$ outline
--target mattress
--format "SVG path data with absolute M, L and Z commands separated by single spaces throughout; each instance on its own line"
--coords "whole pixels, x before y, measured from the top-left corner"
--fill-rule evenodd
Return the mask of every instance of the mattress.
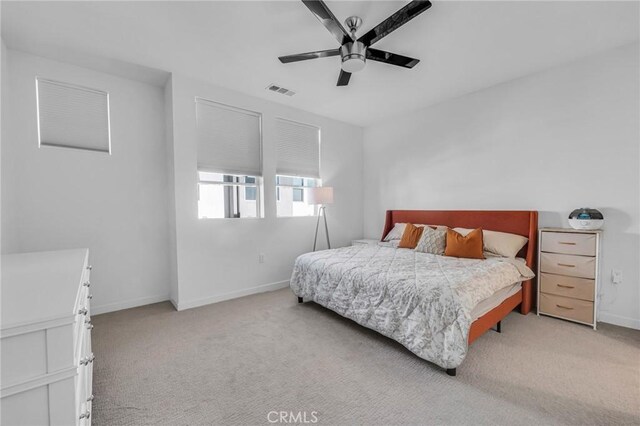
M 417 355 L 444 368 L 456 368 L 466 356 L 468 337 L 475 306 L 493 296 L 500 290 L 513 287 L 515 283 L 533 277 L 533 272 L 519 261 L 500 258 L 482 260 L 454 258 L 374 245 L 357 245 L 349 247 L 304 254 L 296 259 L 290 283 L 292 291 L 299 297 L 313 301 L 399 342 Z
M 508 298 L 517 293 L 521 290 L 521 282 L 518 282 L 510 286 L 500 289 L 488 298 L 478 303 L 471 312 L 472 321 L 474 321 L 498 306 Z

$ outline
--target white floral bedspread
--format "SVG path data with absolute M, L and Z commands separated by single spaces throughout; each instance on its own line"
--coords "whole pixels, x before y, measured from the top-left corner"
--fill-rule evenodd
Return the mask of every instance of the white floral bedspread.
M 296 295 L 317 303 L 399 342 L 418 356 L 445 368 L 454 368 L 461 364 L 466 355 L 468 335 L 471 324 L 471 312 L 475 306 L 498 290 L 533 276 L 533 272 L 517 261 L 491 258 L 486 260 L 462 259 L 416 252 L 412 250 L 373 246 L 357 245 L 349 247 L 304 254 L 297 258 L 290 283 L 291 288 Z

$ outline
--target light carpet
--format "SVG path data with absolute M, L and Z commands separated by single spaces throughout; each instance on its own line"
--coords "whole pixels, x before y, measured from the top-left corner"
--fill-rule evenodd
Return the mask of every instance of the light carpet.
M 601 323 L 598 330 L 548 317 L 511 313 L 503 322 L 503 333 L 488 332 L 473 344 L 456 377 L 448 377 L 442 369 L 415 356 L 399 344 L 315 304 L 299 304 L 288 288 L 179 312 L 166 302 L 93 317 L 94 385 L 93 425 L 168 425 L 267 424 L 278 417 L 268 412 L 282 411 L 305 414 L 308 423 L 317 417 L 317 424 L 502 424 L 640 424 L 640 332 Z

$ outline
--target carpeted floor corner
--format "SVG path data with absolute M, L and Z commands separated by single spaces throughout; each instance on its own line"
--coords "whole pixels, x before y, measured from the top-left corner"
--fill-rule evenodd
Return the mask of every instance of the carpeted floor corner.
M 456 378 L 447 376 L 442 369 L 419 358 L 400 345 L 313 303 L 299 304 L 288 288 L 179 312 L 166 302 L 93 317 L 94 384 L 93 425 L 191 425 L 272 424 L 274 410 L 301 415 L 287 420 L 317 420 L 317 424 L 379 425 L 400 424 L 472 424 L 511 425 L 546 424 L 599 425 L 640 424 L 640 332 L 600 323 L 598 330 L 551 318 L 511 313 L 503 322 L 503 334 L 489 332 L 474 343 Z

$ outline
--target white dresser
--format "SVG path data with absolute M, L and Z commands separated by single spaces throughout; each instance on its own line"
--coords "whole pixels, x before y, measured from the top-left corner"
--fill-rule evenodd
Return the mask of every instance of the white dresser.
M 87 249 L 3 255 L 1 265 L 1 315 L 0 334 L 1 344 L 0 423 L 7 426 L 30 425 L 91 425 L 93 355 L 91 348 L 90 293 L 90 271 Z
M 599 281 L 600 239 L 602 230 L 579 230 L 559 228 L 544 228 L 540 230 L 538 272 L 539 281 L 538 290 L 538 315 L 543 314 L 589 325 L 595 329 L 597 322 L 597 309 Z

